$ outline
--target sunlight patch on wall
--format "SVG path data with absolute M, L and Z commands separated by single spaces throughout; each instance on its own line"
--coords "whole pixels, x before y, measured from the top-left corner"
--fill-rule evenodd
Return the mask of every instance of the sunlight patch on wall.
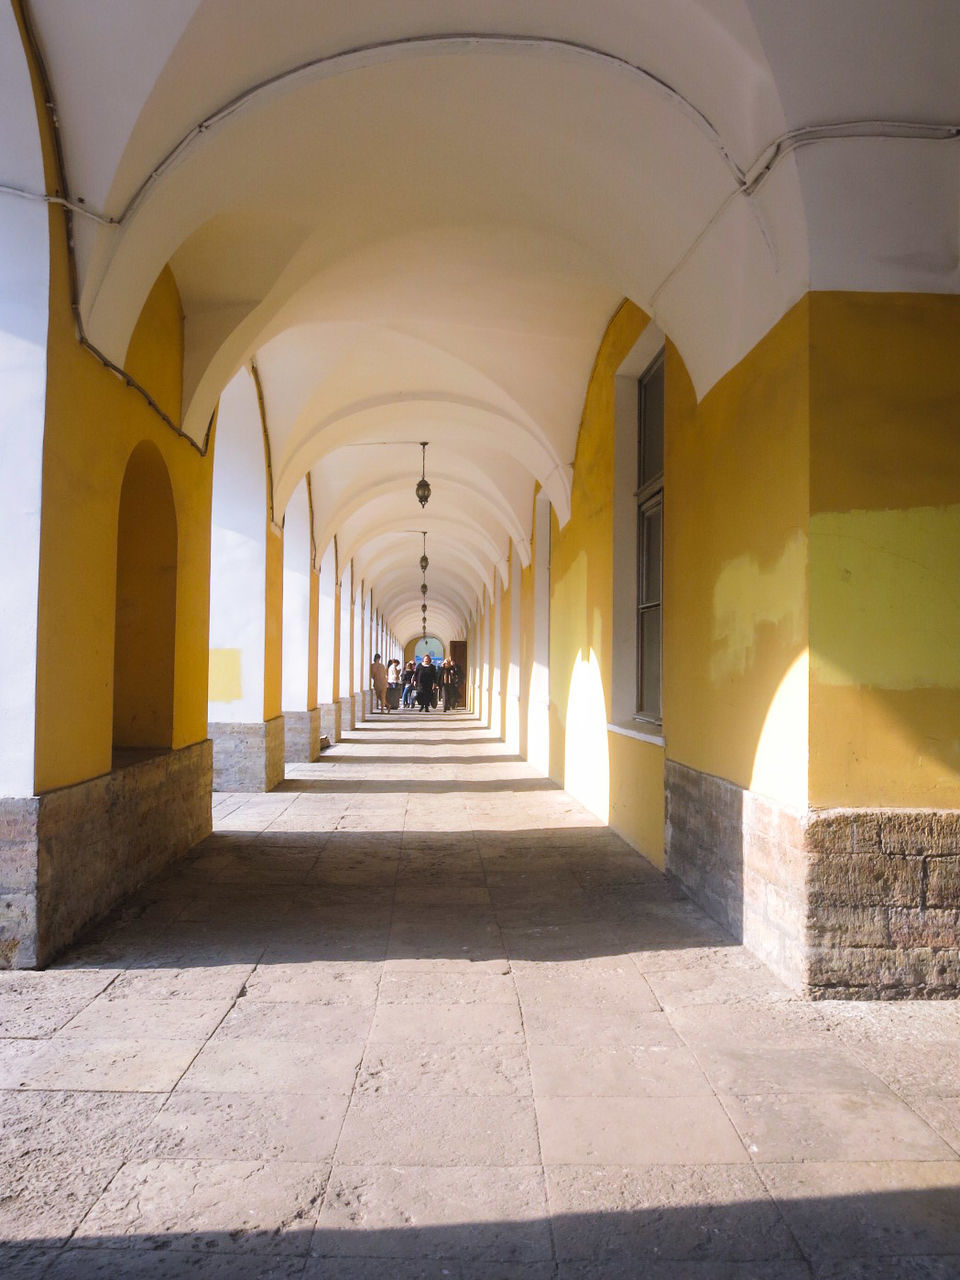
M 808 804 L 809 675 L 809 655 L 805 650 L 789 668 L 777 688 L 764 721 L 755 755 L 749 789 L 773 799 L 797 812 L 805 811 Z
M 604 822 L 609 822 L 610 790 L 610 768 L 605 694 L 599 662 L 592 648 L 587 660 L 580 649 L 571 676 L 567 706 L 564 779 L 564 789 Z

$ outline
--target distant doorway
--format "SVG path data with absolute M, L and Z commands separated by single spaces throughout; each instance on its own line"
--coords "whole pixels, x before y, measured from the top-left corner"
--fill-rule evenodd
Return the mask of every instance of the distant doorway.
M 414 648 L 414 658 L 417 662 L 429 653 L 433 662 L 443 661 L 445 653 L 445 648 L 442 642 L 434 636 L 427 636 L 418 640 Z

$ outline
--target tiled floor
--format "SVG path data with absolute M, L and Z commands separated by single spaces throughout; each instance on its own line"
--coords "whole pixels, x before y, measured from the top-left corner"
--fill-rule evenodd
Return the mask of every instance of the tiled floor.
M 797 1000 L 618 839 L 464 716 L 378 718 L 270 795 L 218 797 L 215 835 L 46 973 L 0 974 L 0 1273 L 4 1280 L 209 1277 L 218 1280 L 436 1280 L 621 1280 L 943 1280 L 960 1277 L 960 1021 L 956 1004 L 806 1004 Z

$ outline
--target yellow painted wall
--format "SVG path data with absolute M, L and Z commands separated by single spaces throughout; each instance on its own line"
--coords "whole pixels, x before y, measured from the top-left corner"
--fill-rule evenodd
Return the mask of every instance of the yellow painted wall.
M 212 648 L 209 655 L 209 696 L 211 701 L 224 702 L 237 701 L 242 698 L 242 650 L 238 648 Z
M 282 714 L 282 619 L 283 597 L 283 534 L 268 518 L 266 529 L 265 558 L 265 621 L 264 644 L 264 721 Z
M 173 493 L 179 531 L 173 745 L 179 747 L 205 739 L 208 662 L 210 533 L 212 461 L 168 428 L 142 399 L 77 343 L 69 302 L 68 265 L 61 211 L 51 209 L 51 273 L 47 403 L 44 444 L 37 692 L 36 790 L 41 792 L 102 774 L 111 768 L 113 725 L 113 646 L 120 489 L 129 457 L 142 440 L 152 441 L 164 459 Z M 177 419 L 179 415 L 183 317 L 174 277 L 164 269 L 146 302 L 128 350 L 127 367 Z
M 811 509 L 810 534 L 811 650 L 811 804 L 816 807 L 889 805 L 901 807 L 960 807 L 960 299 L 955 297 L 829 293 L 811 295 Z
M 627 301 L 612 319 L 597 354 L 586 394 L 574 466 L 570 519 L 562 530 L 553 516 L 551 548 L 550 655 L 551 776 L 658 865 L 662 865 L 664 841 L 663 747 L 610 732 L 612 679 L 614 422 L 615 373 L 648 322 L 642 311 Z
M 807 615 L 809 302 L 805 299 L 795 306 L 754 349 L 698 403 L 678 352 L 667 343 L 664 520 L 664 731 L 669 759 L 767 794 L 799 811 L 807 806 Z

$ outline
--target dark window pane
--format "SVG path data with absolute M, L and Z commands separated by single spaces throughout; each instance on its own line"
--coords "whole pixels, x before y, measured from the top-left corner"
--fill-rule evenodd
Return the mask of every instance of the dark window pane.
M 659 718 L 661 713 L 661 610 L 658 605 L 641 611 L 639 620 L 640 638 L 639 704 L 638 709 L 643 715 Z
M 662 359 L 640 384 L 640 427 L 639 488 L 664 473 L 664 365 Z
M 642 521 L 643 571 L 643 590 L 642 603 L 647 604 L 661 602 L 661 554 L 662 532 L 662 506 L 658 503 L 643 512 Z

